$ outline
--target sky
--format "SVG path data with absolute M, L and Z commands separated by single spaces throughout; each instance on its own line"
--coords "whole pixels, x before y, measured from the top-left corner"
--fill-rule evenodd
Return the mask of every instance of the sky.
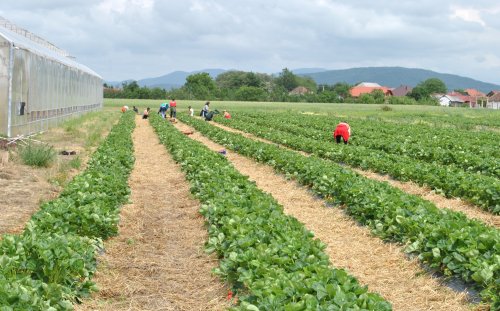
M 358 67 L 395 66 L 426 69 L 469 77 L 482 81 L 500 84 L 500 2 L 496 0 L 455 1 L 447 0 L 343 0 L 144 0 L 13 0 L 0 3 L 0 16 L 40 36 L 68 52 L 80 62 L 99 74 L 107 81 L 137 80 L 161 76 L 174 71 L 194 71 L 211 68 L 232 69 L 275 74 L 285 68 L 293 69 L 306 68 L 343 69 Z

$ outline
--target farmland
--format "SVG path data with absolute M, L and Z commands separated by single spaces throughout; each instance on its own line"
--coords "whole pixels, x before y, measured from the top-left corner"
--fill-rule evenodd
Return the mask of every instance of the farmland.
M 172 124 L 153 114 L 149 121 L 127 113 L 90 160 L 87 169 L 68 183 L 60 197 L 41 206 L 20 235 L 4 236 L 1 243 L 2 273 L 1 284 L 6 295 L 0 297 L 1 304 L 15 307 L 34 302 L 57 309 L 71 309 L 69 303 L 93 293 L 96 283 L 101 290 L 77 305 L 77 309 L 124 310 L 131 306 L 153 309 L 172 307 L 218 310 L 231 307 L 242 310 L 425 310 L 483 310 L 499 308 L 500 256 L 500 114 L 496 111 L 393 106 L 388 109 L 373 105 L 348 105 L 212 102 L 213 109 L 228 109 L 234 118 L 226 120 L 219 116 L 212 123 L 186 116 L 188 104 L 200 111 L 202 102 L 181 102 L 178 109 L 179 123 Z M 411 194 L 380 180 L 385 179 L 408 183 L 439 196 L 442 204 Z M 354 131 L 349 145 L 334 144 L 331 134 L 338 121 L 347 121 Z M 141 110 L 148 106 L 154 111 L 161 101 L 109 100 L 106 106 L 136 105 Z M 452 200 L 462 201 L 470 214 L 445 207 Z M 16 258 L 14 245 L 22 245 L 24 257 Z M 177 288 L 189 288 L 191 295 L 185 298 Z M 45 237 L 52 253 L 41 251 Z M 363 172 L 381 175 L 377 180 L 364 176 Z M 47 268 L 52 257 L 57 259 L 57 267 Z M 30 288 L 26 300 L 22 294 L 22 286 Z M 55 251 L 64 245 L 71 255 Z M 66 268 L 69 275 L 55 273 Z M 212 289 L 201 294 L 201 286 Z M 95 257 L 98 250 L 108 254 Z M 204 286 L 193 284 L 195 278 Z

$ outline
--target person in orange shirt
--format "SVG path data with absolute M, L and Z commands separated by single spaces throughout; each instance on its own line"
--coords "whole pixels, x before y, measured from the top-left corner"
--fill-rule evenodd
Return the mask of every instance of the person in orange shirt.
M 231 119 L 231 116 L 227 110 L 224 110 L 224 118 L 229 119 Z
M 342 137 L 344 144 L 348 144 L 348 141 L 350 137 L 351 134 L 350 125 L 344 122 L 340 122 L 337 126 L 333 134 L 337 144 L 339 144 Z
M 124 113 L 127 111 L 128 111 L 129 107 L 127 106 L 122 106 L 121 110 L 123 114 Z

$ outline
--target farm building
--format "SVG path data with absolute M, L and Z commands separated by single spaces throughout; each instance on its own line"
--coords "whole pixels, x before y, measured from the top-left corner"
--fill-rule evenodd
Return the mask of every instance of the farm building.
M 465 105 L 465 101 L 460 97 L 446 94 L 439 97 L 439 102 L 441 106 L 450 107 L 458 107 L 463 106 Z
M 83 65 L 78 63 L 65 51 L 28 31 L 21 28 L 0 17 L 0 135 L 12 137 L 40 132 L 58 124 L 69 117 L 102 108 L 103 98 L 102 78 L 92 70 Z
M 411 92 L 413 88 L 411 86 L 405 85 L 400 85 L 399 87 L 392 89 L 392 92 L 393 96 L 399 97 L 406 96 Z
M 303 86 L 298 86 L 289 92 L 289 95 L 303 95 L 313 93 L 307 88 Z

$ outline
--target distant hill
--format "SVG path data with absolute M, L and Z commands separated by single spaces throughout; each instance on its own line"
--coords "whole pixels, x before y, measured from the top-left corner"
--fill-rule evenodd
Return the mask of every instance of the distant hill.
M 205 69 L 203 70 L 189 72 L 181 71 L 176 71 L 159 77 L 153 78 L 142 79 L 137 81 L 140 86 L 146 86 L 151 88 L 158 87 L 168 89 L 176 88 L 180 87 L 185 84 L 186 78 L 190 75 L 202 72 L 207 72 L 212 78 L 216 78 L 220 74 L 227 71 L 223 69 Z
M 327 71 L 327 69 L 321 68 L 298 68 L 300 69 L 295 69 L 291 70 L 294 74 L 299 75 L 304 75 L 312 73 L 318 73 L 322 72 Z
M 351 84 L 356 84 L 360 82 L 375 82 L 383 86 L 396 87 L 403 85 L 415 86 L 419 83 L 430 78 L 437 78 L 443 81 L 449 90 L 472 88 L 479 90 L 486 93 L 492 90 L 500 90 L 500 85 L 480 81 L 469 78 L 451 74 L 440 73 L 429 70 L 412 68 L 396 67 L 364 67 L 362 68 L 355 68 L 339 70 L 331 70 L 313 73 L 302 74 L 300 75 L 312 77 L 318 84 L 327 84 L 331 85 L 340 82 L 345 82 Z
M 338 82 L 345 82 L 351 84 L 356 84 L 360 82 L 375 82 L 383 86 L 396 87 L 403 85 L 415 86 L 419 83 L 430 78 L 437 78 L 443 81 L 449 90 L 459 89 L 474 88 L 486 93 L 492 90 L 500 90 L 500 85 L 480 81 L 469 78 L 451 74 L 438 73 L 433 71 L 422 69 L 398 67 L 364 67 L 339 70 L 328 70 L 320 68 L 302 68 L 290 70 L 297 75 L 308 76 L 315 80 L 319 84 L 327 84 L 332 85 Z M 167 89 L 178 88 L 184 85 L 188 76 L 196 73 L 207 72 L 214 79 L 220 74 L 231 70 L 217 69 L 206 69 L 191 72 L 177 71 L 158 77 L 142 79 L 137 81 L 140 86 L 146 86 L 151 88 L 156 87 Z M 106 82 L 107 84 L 120 87 L 124 81 L 120 82 Z M 275 76 L 280 75 L 277 72 Z M 128 83 L 133 80 L 127 80 Z

